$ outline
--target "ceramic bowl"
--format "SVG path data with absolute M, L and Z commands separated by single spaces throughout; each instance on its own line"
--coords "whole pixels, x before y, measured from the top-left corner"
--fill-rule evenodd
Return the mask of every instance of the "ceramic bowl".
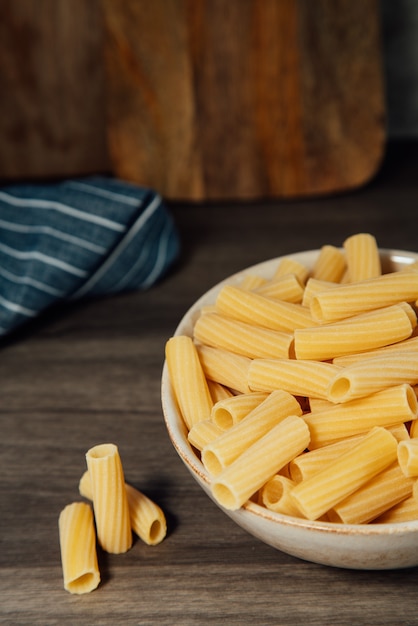
M 272 512 L 250 501 L 236 511 L 225 510 L 212 498 L 210 487 L 211 479 L 195 451 L 188 442 L 186 429 L 173 396 L 166 365 L 164 364 L 162 379 L 162 404 L 164 417 L 169 436 L 176 451 L 188 470 L 207 495 L 238 525 L 263 542 L 285 553 L 314 563 L 343 568 L 378 570 L 404 568 L 418 565 L 418 521 L 387 524 L 347 525 L 304 520 Z M 236 284 L 248 273 L 261 275 L 267 278 L 271 276 L 280 258 L 276 258 L 248 268 L 226 279 L 211 289 L 196 301 L 180 321 L 175 333 L 192 335 L 192 330 L 200 309 L 204 305 L 213 304 L 223 283 Z M 383 249 L 381 255 L 384 272 L 404 267 L 418 259 L 418 253 Z M 309 266 L 313 266 L 318 250 L 312 250 L 288 255 Z

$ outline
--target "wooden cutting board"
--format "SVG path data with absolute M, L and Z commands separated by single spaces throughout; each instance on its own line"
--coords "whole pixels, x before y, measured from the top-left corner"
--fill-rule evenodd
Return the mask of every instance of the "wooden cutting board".
M 385 136 L 385 112 L 378 2 L 373 0 L 363 3 L 346 0 L 181 0 L 103 0 L 107 83 L 107 123 L 109 147 L 114 173 L 122 178 L 154 187 L 167 198 L 193 200 L 218 199 L 251 199 L 265 197 L 293 197 L 331 193 L 355 188 L 367 182 L 377 171 L 384 152 Z

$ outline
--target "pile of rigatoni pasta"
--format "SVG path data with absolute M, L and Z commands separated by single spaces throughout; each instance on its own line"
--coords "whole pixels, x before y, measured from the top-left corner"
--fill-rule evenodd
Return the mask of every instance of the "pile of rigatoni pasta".
M 122 464 L 117 446 L 111 443 L 98 445 L 88 450 L 86 455 L 87 467 L 79 482 L 79 494 L 91 502 L 74 502 L 66 506 L 61 512 L 59 518 L 59 530 L 61 557 L 65 590 L 75 594 L 83 594 L 96 589 L 100 582 L 100 574 L 97 555 L 97 541 L 104 551 L 115 554 L 125 553 L 131 548 L 133 541 L 133 532 L 148 545 L 156 545 L 164 539 L 167 528 L 165 516 L 161 508 L 143 493 L 125 481 Z
M 377 241 L 370 233 L 359 233 L 346 238 L 341 248 L 325 244 L 319 251 L 313 267 L 309 269 L 290 256 L 280 260 L 271 279 L 247 274 L 238 285 L 224 284 L 213 305 L 203 307 L 194 326 L 193 336 L 175 335 L 166 343 L 166 362 L 174 395 L 187 429 L 188 439 L 211 477 L 212 496 L 223 508 L 235 510 L 251 500 L 273 511 L 305 519 L 350 524 L 386 523 L 418 519 L 418 341 L 416 308 L 418 297 L 418 264 L 412 262 L 401 269 L 383 271 Z

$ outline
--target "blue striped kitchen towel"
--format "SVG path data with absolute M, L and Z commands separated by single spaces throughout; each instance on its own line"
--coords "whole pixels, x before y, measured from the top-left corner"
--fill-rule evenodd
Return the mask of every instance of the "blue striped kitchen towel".
M 178 255 L 180 246 L 178 234 L 172 217 L 160 196 L 152 190 L 110 177 L 94 176 L 48 183 L 12 184 L 0 187 L 0 335 L 6 335 L 57 302 L 151 287 L 163 275 Z

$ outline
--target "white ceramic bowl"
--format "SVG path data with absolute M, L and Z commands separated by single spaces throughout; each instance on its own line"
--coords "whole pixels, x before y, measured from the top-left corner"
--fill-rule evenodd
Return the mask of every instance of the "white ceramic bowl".
M 391 569 L 418 566 L 418 521 L 392 524 L 348 525 L 308 521 L 274 513 L 250 501 L 237 511 L 225 510 L 214 500 L 217 505 L 240 526 L 254 536 L 273 547 L 286 553 L 305 560 L 336 567 L 356 569 Z M 173 396 L 166 365 L 164 365 L 162 377 L 162 402 L 164 417 L 172 444 L 189 471 L 208 496 L 212 498 L 210 488 L 210 477 L 187 439 L 187 432 Z M 213 303 L 223 283 L 236 284 L 248 273 L 270 277 L 280 258 L 276 258 L 251 267 L 228 278 L 209 290 L 192 306 L 179 323 L 174 334 L 192 335 L 192 330 L 201 306 Z M 418 259 L 418 253 L 382 249 L 381 254 L 384 271 L 404 267 Z M 311 267 L 317 255 L 317 249 L 288 255 Z

